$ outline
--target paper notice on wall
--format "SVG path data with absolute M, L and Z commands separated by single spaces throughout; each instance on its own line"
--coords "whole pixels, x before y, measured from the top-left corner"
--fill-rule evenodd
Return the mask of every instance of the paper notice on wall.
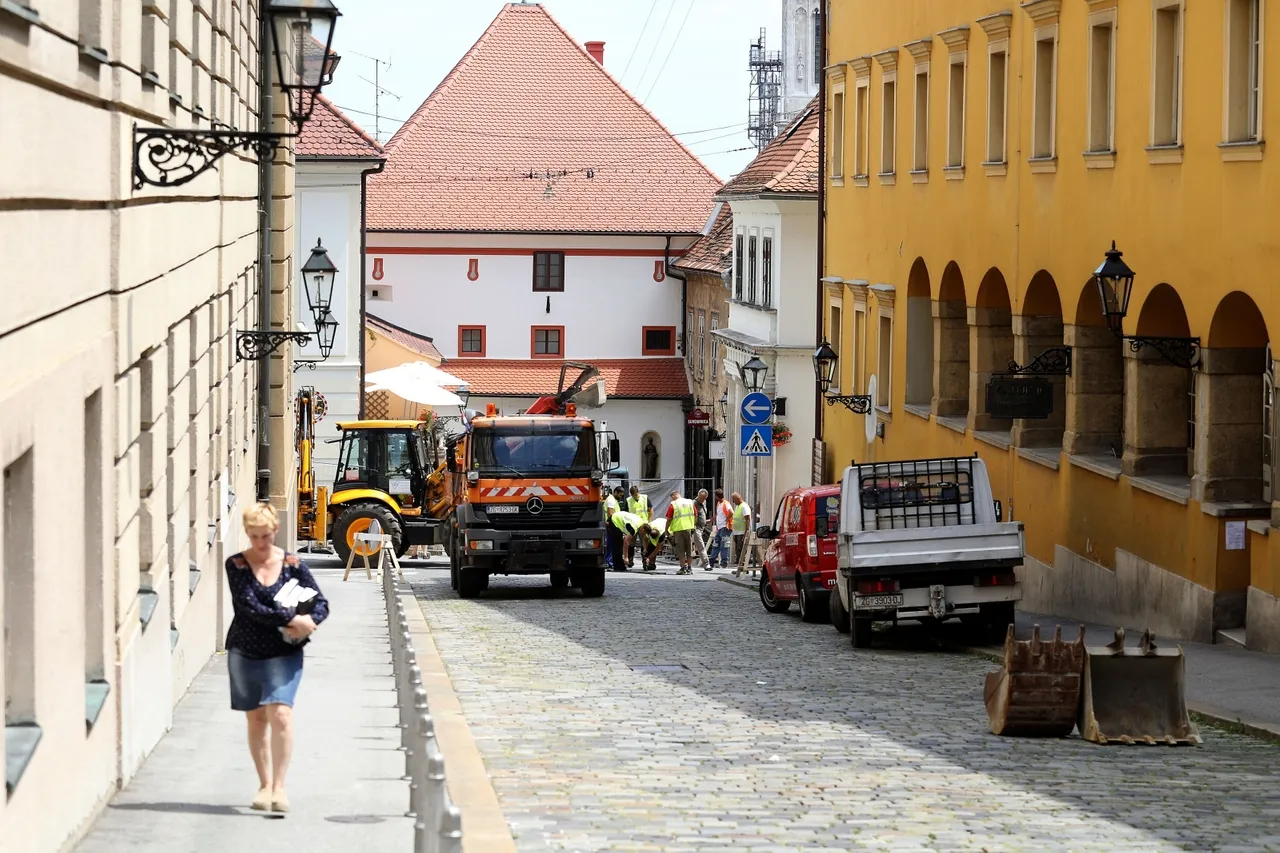
M 1244 550 L 1246 546 L 1246 522 L 1242 521 L 1228 521 L 1226 524 L 1226 550 Z

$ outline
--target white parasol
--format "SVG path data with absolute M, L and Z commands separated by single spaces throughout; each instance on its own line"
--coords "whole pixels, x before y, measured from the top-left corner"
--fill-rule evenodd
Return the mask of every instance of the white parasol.
M 407 401 L 431 407 L 447 407 L 462 408 L 463 402 L 460 397 L 445 387 L 466 388 L 466 382 L 425 362 L 410 362 L 396 367 L 374 372 L 366 375 L 366 391 L 386 390 Z

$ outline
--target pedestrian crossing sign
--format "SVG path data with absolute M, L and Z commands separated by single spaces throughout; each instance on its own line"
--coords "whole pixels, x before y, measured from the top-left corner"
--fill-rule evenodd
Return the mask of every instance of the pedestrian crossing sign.
M 772 455 L 772 425 L 741 425 L 740 430 L 740 455 L 747 457 L 767 457 Z

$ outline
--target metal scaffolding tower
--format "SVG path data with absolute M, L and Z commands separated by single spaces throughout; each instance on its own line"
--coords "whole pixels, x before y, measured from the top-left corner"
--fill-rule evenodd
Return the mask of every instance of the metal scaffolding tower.
M 761 27 L 759 40 L 750 46 L 749 65 L 751 80 L 750 86 L 748 135 L 759 151 L 763 150 L 776 135 L 778 127 L 784 64 L 781 51 L 766 51 L 766 29 Z

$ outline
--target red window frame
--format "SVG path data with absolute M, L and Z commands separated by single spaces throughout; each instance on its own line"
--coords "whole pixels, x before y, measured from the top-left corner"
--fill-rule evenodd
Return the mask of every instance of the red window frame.
M 565 326 L 531 326 L 530 351 L 531 358 L 540 359 L 565 359 Z M 559 337 L 559 352 L 555 353 L 536 353 L 536 339 L 538 331 L 554 331 L 558 333 Z
M 642 356 L 674 356 L 676 351 L 676 326 L 644 326 L 642 329 Z M 648 339 L 648 333 L 651 331 L 664 331 L 668 333 L 670 345 L 666 348 L 662 349 L 651 349 L 647 347 Z
M 458 326 L 458 337 L 457 352 L 459 358 L 483 358 L 486 356 L 487 344 L 487 327 L 483 325 Z M 480 352 L 472 352 L 464 351 L 463 344 L 463 336 L 466 331 L 480 331 Z

